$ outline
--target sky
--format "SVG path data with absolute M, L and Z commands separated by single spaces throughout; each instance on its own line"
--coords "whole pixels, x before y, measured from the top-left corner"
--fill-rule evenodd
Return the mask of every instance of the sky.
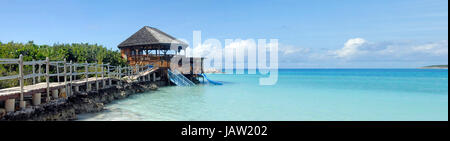
M 118 51 L 117 45 L 145 25 L 157 28 L 175 37 L 186 40 L 192 44 L 193 31 L 201 31 L 203 41 L 212 38 L 222 41 L 226 39 L 243 39 L 242 44 L 245 45 L 247 39 L 278 39 L 279 49 L 279 67 L 284 68 L 413 68 L 429 65 L 448 64 L 448 0 L 442 0 L 294 0 L 191 0 L 180 1 L 164 0 L 145 0 L 140 1 L 128 0 L 117 1 L 112 0 L 0 0 L 0 42 L 22 42 L 33 41 L 38 44 L 71 43 L 96 43 Z

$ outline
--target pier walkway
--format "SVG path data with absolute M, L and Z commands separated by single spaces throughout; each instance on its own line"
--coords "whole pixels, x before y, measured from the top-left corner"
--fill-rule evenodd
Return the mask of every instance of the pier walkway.
M 131 83 L 149 81 L 156 81 L 161 79 L 160 77 L 156 77 L 156 73 L 159 67 L 139 66 L 140 65 L 126 67 L 114 66 L 108 64 L 84 63 L 77 63 L 67 62 L 66 60 L 60 61 L 50 61 L 47 56 L 46 60 L 32 61 L 24 61 L 22 55 L 17 59 L 0 59 L 0 65 L 10 65 L 18 68 L 18 75 L 3 76 L 0 73 L 0 81 L 11 82 L 19 82 L 19 86 L 15 87 L 0 89 L 0 105 L 5 106 L 0 108 L 0 110 L 3 109 L 7 112 L 23 109 L 27 107 L 27 101 L 31 102 L 31 105 L 39 105 L 42 101 L 47 102 L 51 101 L 52 99 L 67 98 L 73 94 L 73 92 L 83 91 L 87 92 L 94 91 L 119 85 L 124 82 Z M 18 101 L 19 108 L 16 108 L 16 98 Z M 32 84 L 25 85 L 25 81 Z

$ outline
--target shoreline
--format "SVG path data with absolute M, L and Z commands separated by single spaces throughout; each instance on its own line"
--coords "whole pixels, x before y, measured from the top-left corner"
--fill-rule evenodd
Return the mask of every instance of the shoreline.
M 28 108 L 21 110 L 13 112 L 9 112 L 4 115 L 0 117 L 0 121 L 70 121 L 77 120 L 79 114 L 92 113 L 103 111 L 106 104 L 113 102 L 112 101 L 126 98 L 131 95 L 138 93 L 149 91 L 156 91 L 160 87 L 167 86 L 167 82 L 163 81 L 157 81 L 155 82 L 127 83 L 123 85 L 98 90 L 100 91 L 84 92 L 77 92 L 72 96 L 67 99 L 62 98 L 54 100 L 48 103 L 43 104 L 38 106 L 32 106 Z
M 446 67 L 419 67 L 421 68 L 417 68 L 420 69 L 449 69 Z

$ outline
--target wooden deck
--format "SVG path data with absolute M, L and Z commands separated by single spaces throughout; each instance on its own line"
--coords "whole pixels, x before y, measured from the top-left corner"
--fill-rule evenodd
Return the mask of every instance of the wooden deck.
M 42 83 L 38 83 L 33 85 L 24 86 L 23 91 L 24 89 L 24 96 L 33 95 L 31 94 L 40 93 L 46 93 L 47 91 L 47 83 L 43 82 Z M 8 88 L 4 89 L 0 89 L 0 101 L 3 100 L 20 97 L 19 96 L 21 92 L 20 90 L 20 86 L 16 87 Z M 92 77 L 88 79 L 87 83 L 91 84 L 91 85 L 96 83 L 97 81 L 101 86 L 103 81 L 105 79 L 105 83 L 109 86 L 109 79 L 112 79 L 112 81 L 119 81 L 118 79 L 112 78 L 98 78 Z M 64 82 L 52 82 L 54 83 L 49 83 L 49 90 L 55 90 L 63 88 L 65 88 L 65 86 Z M 86 86 L 86 79 L 79 79 L 81 80 L 72 81 L 72 87 L 79 86 Z M 70 83 L 67 83 L 68 86 L 70 86 Z M 105 89 L 105 86 L 100 87 Z
M 148 66 L 138 66 L 140 65 L 126 67 L 112 66 L 108 64 L 82 63 L 75 63 L 63 61 L 49 61 L 48 59 L 39 61 L 31 61 L 27 62 L 22 60 L 22 56 L 18 59 L 0 59 L 0 64 L 18 64 L 20 68 L 19 70 L 20 74 L 11 76 L 1 76 L 0 80 L 16 79 L 20 82 L 20 86 L 8 88 L 0 89 L 0 102 L 5 100 L 18 98 L 21 102 L 24 96 L 29 96 L 38 93 L 50 93 L 54 90 L 64 89 L 66 92 L 71 93 L 75 87 L 79 88 L 84 86 L 84 90 L 88 89 L 93 90 L 105 88 L 113 86 L 112 84 L 121 84 L 117 82 L 125 81 L 129 83 L 138 82 L 146 80 L 147 81 L 151 80 L 151 74 L 156 72 L 159 68 L 148 68 Z M 23 69 L 24 64 L 33 66 L 32 74 L 24 74 Z M 57 74 L 52 74 L 48 73 L 49 67 L 51 65 L 56 66 Z M 25 86 L 23 83 L 25 79 L 33 79 L 33 85 L 29 85 Z M 70 79 L 80 75 L 85 77 L 90 75 L 91 77 L 87 79 L 82 79 L 74 80 Z M 40 78 L 42 77 L 46 77 L 47 81 L 41 82 L 36 82 L 36 78 Z M 50 77 L 57 77 L 58 82 L 50 82 L 48 81 Z M 77 68 L 84 67 L 84 72 L 77 72 Z M 41 72 L 41 66 L 43 66 L 46 73 Z M 93 67 L 96 68 L 93 72 L 88 70 Z M 60 67 L 63 67 L 63 72 L 58 71 Z M 90 84 L 89 88 L 86 88 L 87 84 Z M 60 77 L 64 77 L 61 82 Z M 154 76 L 152 81 L 155 81 Z M 35 71 L 39 70 L 39 72 Z

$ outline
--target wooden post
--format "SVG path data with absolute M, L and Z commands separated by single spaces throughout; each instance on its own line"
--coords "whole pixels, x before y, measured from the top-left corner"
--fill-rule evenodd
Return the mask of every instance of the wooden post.
M 139 83 L 139 74 L 138 76 L 139 67 L 137 63 L 135 66 L 135 69 L 134 73 L 135 71 L 134 75 L 136 76 L 136 79 Z
M 101 73 L 102 85 L 103 89 L 105 86 L 105 82 L 106 84 L 104 77 L 104 65 L 102 62 L 101 67 Z
M 15 110 L 15 99 L 13 98 L 9 99 L 7 99 L 4 103 L 6 112 L 14 112 Z
M 78 74 L 77 71 L 77 67 L 78 67 L 76 63 L 74 64 L 73 65 L 73 72 L 76 74 L 72 76 L 74 77 L 73 80 L 73 81 L 77 81 L 76 80 Z
M 115 70 L 117 74 L 114 76 L 118 79 L 122 79 L 119 77 L 121 75 L 118 73 L 122 72 L 122 68 L 119 66 L 119 67 L 115 69 L 117 70 Z
M 141 66 L 139 66 L 139 75 L 137 76 L 139 76 L 141 81 L 144 81 L 146 79 L 143 77 L 141 77 L 141 73 L 143 73 L 143 67 Z
M 41 70 L 41 65 L 43 64 L 39 63 L 38 64 L 38 77 L 36 78 L 38 78 L 37 82 L 40 83 L 41 81 L 41 73 L 42 75 Z
M 141 81 L 145 81 L 145 75 L 142 74 L 146 72 L 144 72 L 144 67 L 142 66 L 140 66 L 141 72 L 140 71 Z
M 56 99 L 59 97 L 58 94 L 58 89 L 54 89 L 53 91 L 52 89 L 52 96 L 55 100 Z
M 46 98 L 46 102 L 49 102 L 50 100 L 50 87 L 49 83 L 50 79 L 49 81 L 50 69 L 50 64 L 49 57 L 46 57 L 46 81 L 47 91 Z
M 135 75 L 137 75 L 139 70 L 139 65 L 137 63 L 135 66 Z
M 86 84 L 86 92 L 89 92 L 90 90 L 90 86 L 88 82 L 88 77 L 89 79 L 88 72 L 88 64 L 86 60 L 85 63 L 85 70 Z
M 69 70 L 70 75 L 69 78 L 70 76 L 69 81 L 70 81 L 69 88 L 69 92 L 68 97 L 72 95 L 72 84 L 74 83 L 72 81 L 73 77 L 72 79 L 73 75 L 72 70 L 73 69 L 72 65 L 73 67 L 72 61 L 70 61 Z
M 66 59 L 64 59 L 64 63 L 63 67 L 65 68 L 63 68 L 64 74 L 64 79 L 65 91 L 65 95 L 66 97 L 65 98 L 69 97 L 68 96 L 69 91 L 68 93 L 69 90 L 68 89 L 67 78 L 67 73 L 66 66 L 67 68 L 66 62 L 67 64 Z
M 41 93 L 36 93 L 32 95 L 32 104 L 35 106 L 39 105 L 40 103 L 41 105 Z
M 116 84 L 121 85 L 121 66 L 118 66 L 118 83 Z
M 108 76 L 109 80 L 108 78 L 109 82 L 109 85 L 112 86 L 112 81 L 110 73 L 111 69 L 110 71 L 110 65 L 108 64 L 107 68 Z
M 96 91 L 100 90 L 99 89 L 98 75 L 98 64 L 96 64 L 95 67 L 95 80 L 96 84 L 95 82 L 96 86 Z
M 111 72 L 109 72 L 114 74 L 110 74 L 112 75 L 109 77 L 113 77 L 117 79 L 118 77 L 118 72 L 119 66 L 116 67 L 112 68 L 114 69 L 110 69 Z
M 78 75 L 78 70 L 77 72 L 78 64 L 75 64 L 73 65 L 74 69 L 74 73 L 75 73 L 73 81 L 76 81 L 76 79 Z M 76 92 L 79 92 L 79 85 L 76 85 L 74 88 L 75 93 Z
M 57 82 L 60 83 L 60 79 L 59 68 L 59 63 L 56 63 L 57 77 Z
M 142 81 L 145 81 L 146 77 L 145 75 L 142 75 Z M 141 68 L 142 73 L 146 73 L 144 71 L 144 67 Z
M 26 102 L 24 100 L 24 74 L 23 70 L 24 72 L 23 63 L 23 57 L 22 53 L 19 57 L 19 71 L 20 75 L 19 75 L 20 91 L 20 108 L 24 109 L 26 106 Z
M 36 78 L 35 73 L 36 75 L 35 70 L 35 61 L 33 58 L 32 62 L 33 60 L 32 68 L 32 72 L 33 76 L 32 79 L 33 77 L 32 81 L 34 81 L 32 83 L 33 85 L 36 84 Z

